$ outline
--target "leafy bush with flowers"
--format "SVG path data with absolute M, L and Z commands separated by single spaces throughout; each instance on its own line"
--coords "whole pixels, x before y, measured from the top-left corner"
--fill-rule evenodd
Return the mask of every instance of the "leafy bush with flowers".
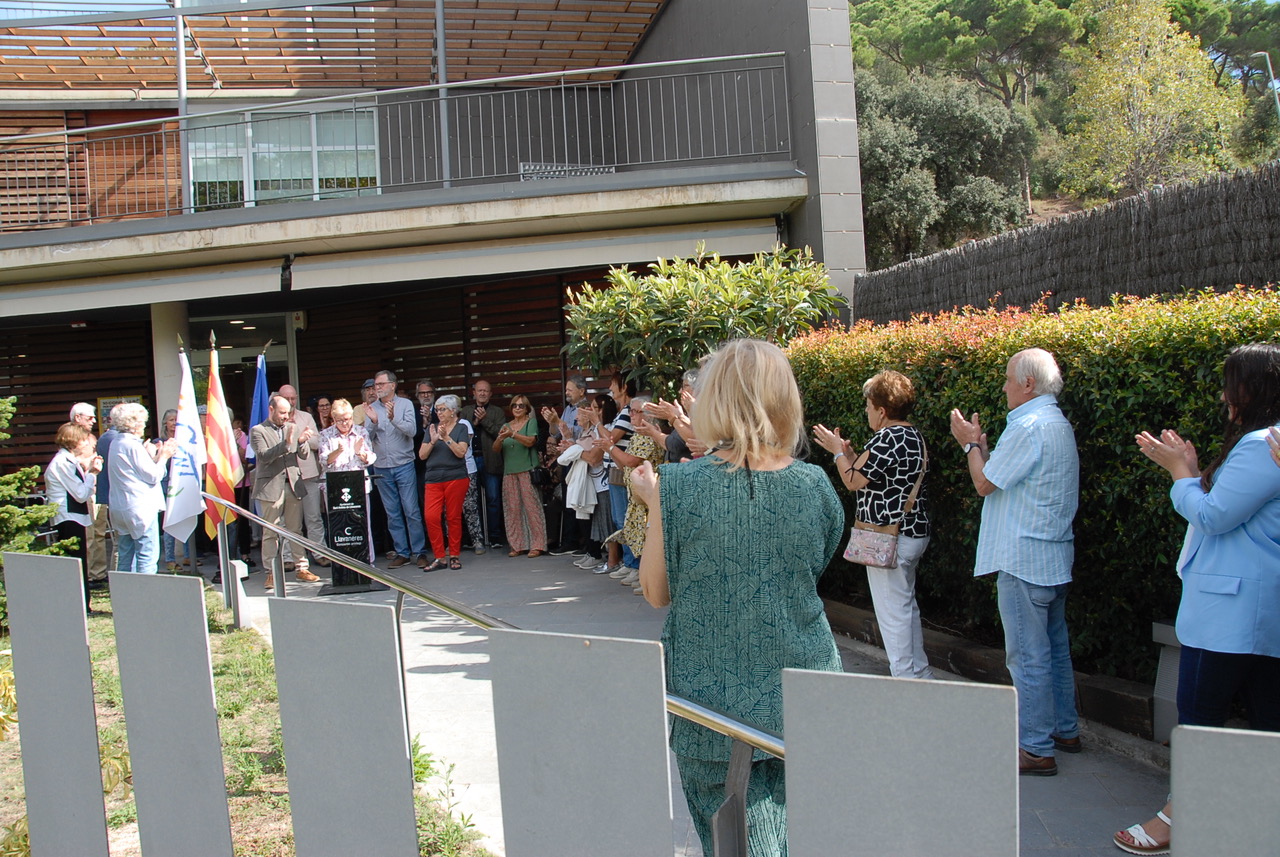
M 863 381 L 885 367 L 905 372 L 917 386 L 918 400 L 912 419 L 926 435 L 931 459 L 928 490 L 934 535 L 919 572 L 918 593 L 924 619 L 973 638 L 997 643 L 1001 639 L 993 577 L 972 578 L 981 503 L 971 484 L 962 452 L 949 431 L 949 411 L 978 412 L 993 447 L 1008 413 L 1002 389 L 1007 358 L 1023 348 L 1042 347 L 1055 354 L 1065 378 L 1060 404 L 1074 427 L 1081 461 L 1079 510 L 1076 517 L 1074 580 L 1067 608 L 1076 669 L 1141 681 L 1153 680 L 1158 648 L 1151 640 L 1151 622 L 1175 616 L 1181 588 L 1174 567 L 1186 526 L 1168 502 L 1168 475 L 1136 451 L 1135 433 L 1172 428 L 1196 444 L 1203 466 L 1220 451 L 1225 415 L 1220 401 L 1222 364 L 1232 346 L 1280 338 L 1280 297 L 1274 288 L 1239 289 L 1226 293 L 1200 293 L 1169 298 L 1117 298 L 1107 307 L 967 309 L 881 325 L 830 326 L 792 341 L 788 350 L 805 400 L 807 422 L 841 427 L 857 449 L 869 436 L 861 390 Z M 842 600 L 855 600 L 865 588 L 863 569 L 836 557 L 823 581 L 824 594 Z M 839 489 L 840 482 L 826 455 L 817 455 Z M 852 496 L 844 494 L 849 524 L 853 519 Z

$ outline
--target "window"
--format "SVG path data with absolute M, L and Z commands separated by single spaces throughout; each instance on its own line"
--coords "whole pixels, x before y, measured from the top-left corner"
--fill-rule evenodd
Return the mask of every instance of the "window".
M 237 123 L 224 116 L 190 119 L 189 145 L 194 204 L 197 211 L 284 202 L 354 196 L 364 188 L 377 188 L 377 151 L 374 112 L 370 109 L 353 109 L 320 113 L 256 113 Z

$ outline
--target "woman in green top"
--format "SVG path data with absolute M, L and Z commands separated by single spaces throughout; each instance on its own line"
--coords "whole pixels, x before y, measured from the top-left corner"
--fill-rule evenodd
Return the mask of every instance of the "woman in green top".
M 526 551 L 531 559 L 545 553 L 547 545 L 545 513 L 538 492 L 532 484 L 530 472 L 538 464 L 537 441 L 538 425 L 530 400 L 524 395 L 513 396 L 510 406 L 510 421 L 503 425 L 493 445 L 493 451 L 502 455 L 504 473 L 502 490 L 503 512 L 510 557 L 514 557 Z
M 663 631 L 668 691 L 706 706 L 719 709 L 766 731 L 782 731 L 782 668 L 840 671 L 841 663 L 816 585 L 842 536 L 844 513 L 829 480 L 821 468 L 794 460 L 793 454 L 804 446 L 803 412 L 798 388 L 784 353 L 773 344 L 745 339 L 728 342 L 712 355 L 699 378 L 693 430 L 712 450 L 693 462 L 661 465 L 661 481 L 647 462 L 632 474 L 632 489 L 648 506 L 648 533 L 639 573 L 645 597 L 655 608 L 671 604 Z M 670 732 L 686 798 L 705 853 L 712 853 L 710 817 L 724 799 L 731 739 L 677 717 Z M 756 750 L 747 797 L 748 851 L 752 857 L 787 854 L 783 762 Z

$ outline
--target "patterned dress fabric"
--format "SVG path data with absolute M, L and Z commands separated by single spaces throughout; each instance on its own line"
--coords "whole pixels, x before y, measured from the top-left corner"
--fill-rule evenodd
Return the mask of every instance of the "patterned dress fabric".
M 782 731 L 781 670 L 787 667 L 839 671 L 842 665 L 815 585 L 840 543 L 845 515 L 823 470 L 797 461 L 778 471 L 731 470 L 720 458 L 709 456 L 687 463 L 663 465 L 659 485 L 671 606 L 663 631 L 668 689 L 675 694 L 725 712 L 761 728 Z M 732 740 L 678 717 L 672 723 L 671 740 L 691 817 L 707 854 L 712 853 L 711 817 L 723 800 Z M 748 857 L 787 857 L 784 763 L 755 751 L 746 799 Z
M 631 492 L 631 475 L 635 468 L 624 468 L 623 483 L 628 488 L 628 504 L 625 520 L 622 526 L 622 543 L 629 547 L 637 558 L 642 555 L 645 541 L 648 507 Z M 665 449 L 658 446 L 653 439 L 646 435 L 635 433 L 632 438 L 628 452 L 633 455 L 651 462 L 656 467 L 665 461 Z
M 823 469 L 797 461 L 778 471 L 731 470 L 719 457 L 710 456 L 686 463 L 662 465 L 659 485 L 671 606 L 663 630 L 668 688 L 671 692 L 736 716 L 760 728 L 782 732 L 782 668 L 841 671 L 841 661 L 815 585 L 841 542 L 845 514 Z M 731 740 L 683 719 L 674 720 L 670 743 L 676 754 L 704 760 L 729 761 Z M 769 758 L 758 750 L 755 759 Z
M 869 456 L 861 471 L 870 482 L 855 494 L 857 521 L 885 527 L 903 521 L 899 534 L 913 538 L 924 538 L 930 535 L 927 496 L 927 474 L 911 512 L 904 520 L 902 514 L 906 500 L 912 490 L 924 464 L 924 443 L 921 433 L 913 426 L 892 425 L 881 429 L 873 434 L 864 447 Z

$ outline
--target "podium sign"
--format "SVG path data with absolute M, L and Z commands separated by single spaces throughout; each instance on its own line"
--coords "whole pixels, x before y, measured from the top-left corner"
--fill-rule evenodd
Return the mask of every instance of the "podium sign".
M 334 550 L 366 564 L 370 562 L 369 511 L 365 487 L 366 477 L 364 470 L 350 471 L 333 471 L 326 473 L 326 498 L 329 521 L 327 532 L 328 545 Z M 369 582 L 367 578 L 350 569 L 335 563 L 332 568 L 333 588 L 354 586 L 367 587 Z

